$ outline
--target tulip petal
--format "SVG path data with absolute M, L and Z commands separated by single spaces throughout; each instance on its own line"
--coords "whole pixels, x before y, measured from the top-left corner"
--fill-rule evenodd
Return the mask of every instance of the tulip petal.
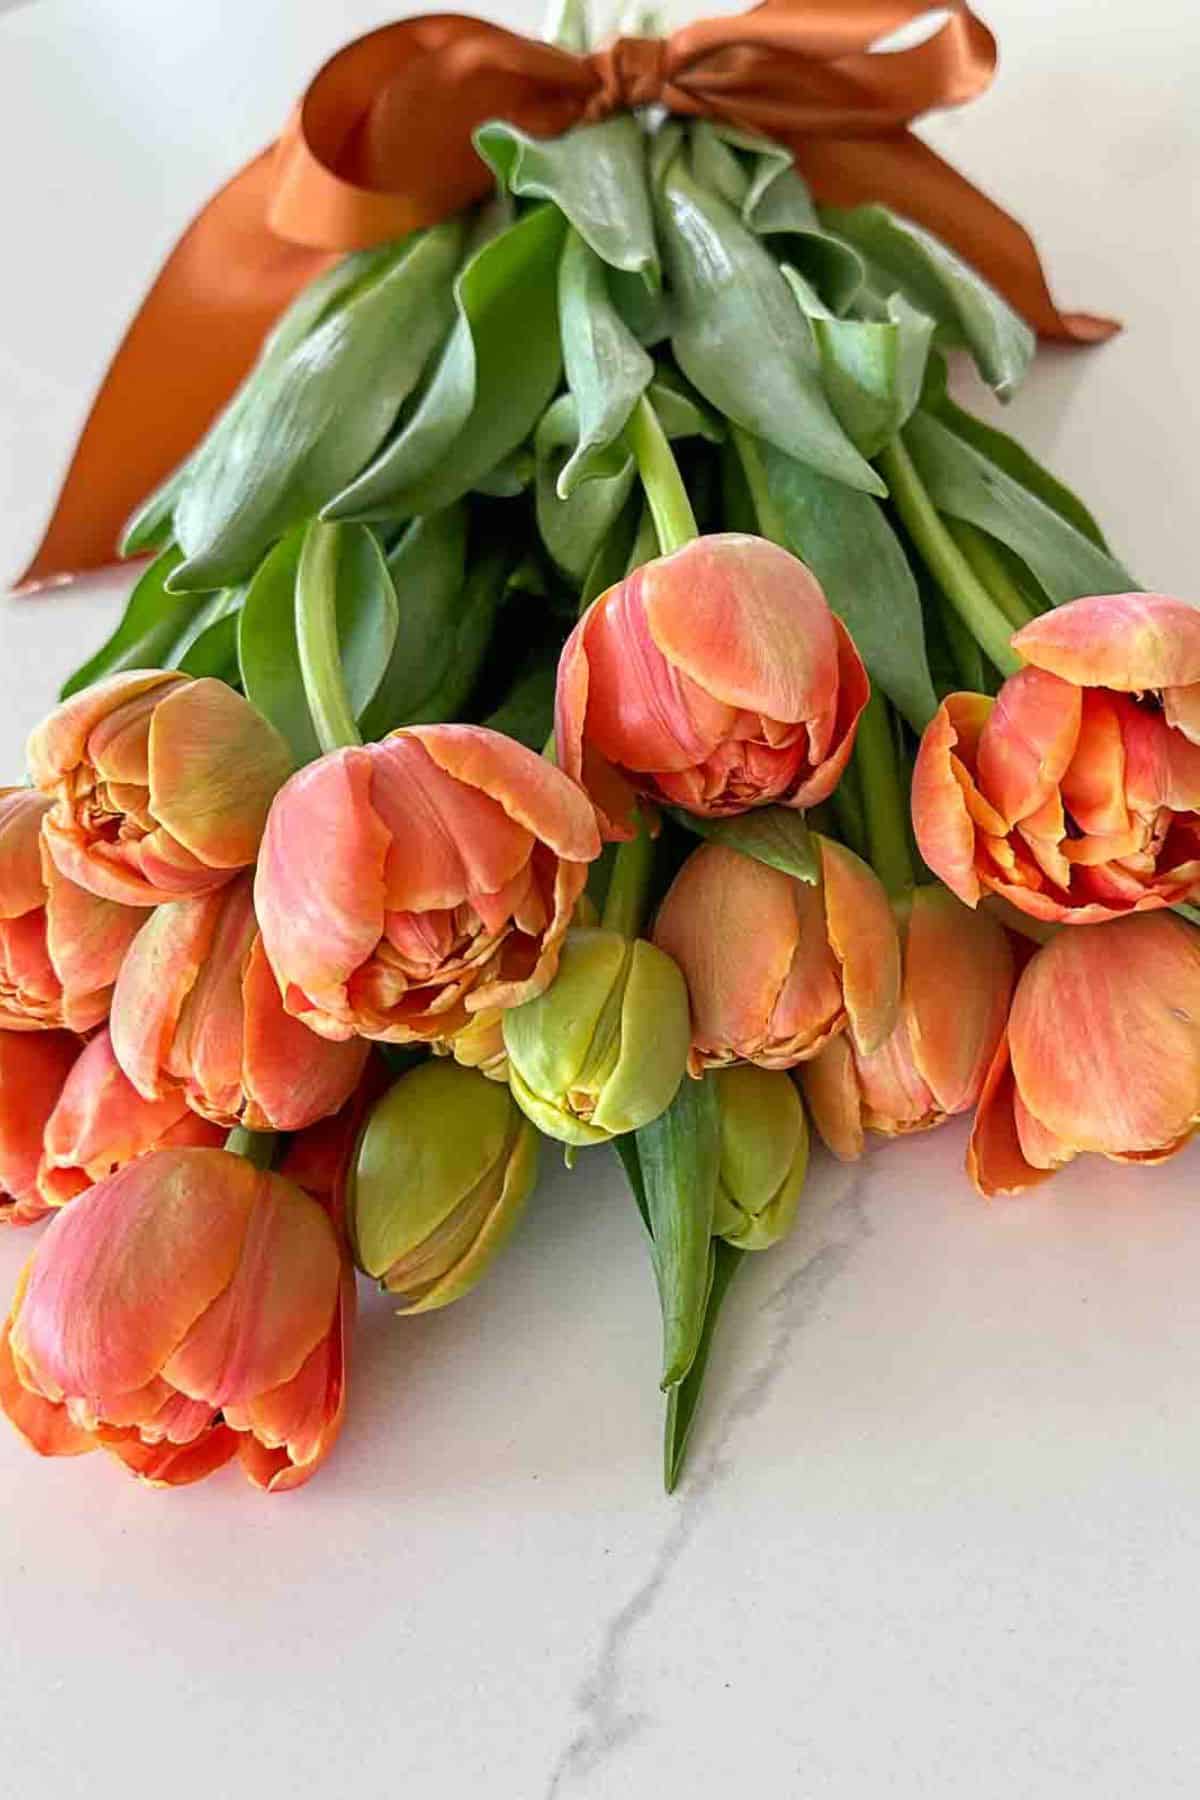
M 1200 744 L 1200 680 L 1181 686 L 1165 686 L 1162 690 L 1164 716 L 1171 727 L 1179 732 L 1193 744 Z
M 783 803 L 796 808 L 807 808 L 819 804 L 833 793 L 847 766 L 855 744 L 859 720 L 870 696 L 870 684 L 865 667 L 849 633 L 839 618 L 833 616 L 833 625 L 837 645 L 838 667 L 838 702 L 832 737 L 822 760 L 816 762 L 811 774 L 784 799 Z
M 856 1047 L 867 1053 L 877 1050 L 894 1029 L 898 1017 L 901 985 L 901 965 L 898 932 L 886 891 L 869 866 L 839 843 L 819 837 L 828 941 L 840 966 L 846 1010 Z
M 398 731 L 377 748 L 373 760 L 372 804 L 391 838 L 385 873 L 388 911 L 420 913 L 457 907 L 476 893 L 490 894 L 506 886 L 527 866 L 535 835 L 511 819 L 497 802 L 476 786 L 443 771 L 413 734 Z
M 825 1145 L 841 1161 L 855 1161 L 862 1155 L 865 1145 L 865 1136 L 854 1056 L 846 1037 L 840 1034 L 824 1045 L 815 1057 L 801 1064 L 798 1071 L 806 1102 L 814 1124 Z
M 44 1189 L 48 1171 L 78 1171 L 83 1185 L 104 1178 L 116 1168 L 156 1147 L 169 1131 L 189 1114 L 183 1098 L 175 1093 L 158 1100 L 145 1100 L 130 1082 L 115 1058 L 109 1031 L 101 1031 L 76 1059 L 45 1127 L 40 1181 Z
M 1016 1086 L 1010 1062 L 1008 1038 L 1006 1033 L 998 1045 L 987 1074 L 976 1111 L 967 1153 L 967 1172 L 981 1195 L 986 1198 L 1015 1195 L 1047 1179 L 1050 1171 L 1034 1166 L 1025 1158 L 1018 1133 L 1015 1114 Z
M 190 905 L 213 905 L 215 924 L 209 951 L 196 967 L 194 980 L 184 994 L 163 1066 L 168 1077 L 183 1084 L 190 1105 L 214 1122 L 230 1127 L 240 1121 L 245 1101 L 243 1078 L 245 1027 L 243 980 L 249 952 L 258 935 L 251 894 L 251 879 L 248 873 L 228 884 L 210 901 Z
M 45 898 L 42 868 L 41 825 L 52 803 L 45 796 L 30 788 L 0 788 L 0 919 L 15 919 L 42 906 Z
M 63 1032 L 42 1032 L 26 1035 L 0 1030 L 0 1223 L 28 1224 L 45 1215 L 46 1206 L 36 1188 L 44 1128 L 50 1119 L 81 1048 L 78 1038 Z
M 10 1342 L 12 1321 L 20 1307 L 27 1280 L 27 1269 L 20 1279 L 11 1312 L 0 1329 L 0 1408 L 32 1449 L 44 1456 L 75 1456 L 88 1453 L 97 1447 L 95 1439 L 71 1420 L 64 1406 L 46 1399 L 29 1388 L 21 1381 Z
M 103 1434 L 102 1447 L 147 1485 L 158 1488 L 187 1486 L 204 1479 L 233 1459 L 238 1449 L 238 1436 L 223 1423 L 215 1423 L 200 1436 L 181 1446 L 167 1441 L 152 1444 L 144 1442 L 137 1432 Z
M 89 736 L 111 712 L 146 693 L 157 692 L 160 697 L 185 684 L 187 678 L 169 670 L 124 671 L 92 685 L 61 703 L 32 733 L 27 744 L 27 762 L 34 786 L 51 793 L 61 779 L 85 760 Z
M 633 788 L 585 737 L 590 680 L 590 671 L 585 635 L 592 608 L 588 609 L 571 633 L 559 657 L 555 702 L 555 746 L 559 767 L 585 790 L 595 807 L 605 841 L 627 840 L 635 835 Z
M 588 864 L 599 855 L 601 844 L 593 812 L 585 794 L 563 771 L 517 742 L 481 726 L 451 725 L 412 726 L 407 733 L 420 742 L 433 762 L 448 775 L 496 800 L 510 818 L 565 860 Z
M 72 1030 L 86 1031 L 107 1017 L 109 995 L 136 934 L 146 920 L 144 909 L 118 905 L 79 888 L 62 874 L 47 850 L 42 857 L 46 899 L 46 940 L 48 953 L 62 987 L 64 1023 Z
M 914 892 L 904 952 L 903 1016 L 914 1061 L 944 1115 L 965 1111 L 976 1103 L 1006 1023 L 1013 982 L 1013 955 L 1005 930 L 985 913 L 966 909 L 945 889 L 925 885 Z
M 1055 608 L 1020 629 L 1011 642 L 1025 661 L 1080 686 L 1102 687 L 1123 692 L 1136 693 L 1200 682 L 1200 607 L 1162 594 L 1133 593 L 1086 597 Z
M 219 679 L 194 679 L 166 694 L 154 712 L 149 739 L 149 785 L 151 813 L 183 847 L 209 868 L 231 870 L 254 862 L 273 796 L 292 772 L 292 758 L 284 739 L 251 703 Z
M 1027 668 L 1005 681 L 979 736 L 975 774 L 979 787 L 1010 828 L 1038 811 L 1058 786 L 1071 761 L 1080 732 L 1081 700 L 1079 689 L 1039 668 Z
M 975 866 L 976 824 L 966 795 L 975 791 L 971 775 L 978 739 L 994 704 L 987 696 L 955 693 L 945 700 L 923 734 L 916 759 L 911 788 L 912 820 L 919 850 L 928 867 L 969 907 L 977 905 L 983 891 Z
M 327 1041 L 287 1014 L 260 937 L 256 936 L 245 963 L 242 985 L 244 1047 L 242 1080 L 246 1098 L 246 1122 L 250 1128 L 298 1132 L 340 1109 L 356 1088 L 371 1048 L 365 1040 Z

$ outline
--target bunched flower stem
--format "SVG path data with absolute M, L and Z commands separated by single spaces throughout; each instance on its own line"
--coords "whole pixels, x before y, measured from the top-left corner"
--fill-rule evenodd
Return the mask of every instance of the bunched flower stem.
M 760 535 L 784 549 L 793 550 L 787 541 L 782 520 L 770 491 L 768 478 L 757 440 L 752 433 L 730 422 L 732 440 L 746 480 Z
M 930 572 L 990 661 L 1004 677 L 1015 673 L 1023 664 L 1011 647 L 1012 625 L 981 581 L 942 520 L 908 452 L 898 436 L 880 452 L 876 460 L 887 483 L 891 499 L 909 535 Z
M 340 526 L 313 520 L 306 532 L 298 569 L 295 594 L 295 628 L 304 690 L 317 737 L 323 752 L 362 744 L 347 690 L 338 643 L 336 608 Z
M 906 825 L 908 801 L 898 774 L 895 744 L 887 704 L 880 692 L 874 689 L 859 721 L 853 761 L 860 777 L 864 806 L 869 860 L 888 893 L 895 898 L 913 885 L 914 875 Z
M 279 1136 L 276 1132 L 258 1132 L 249 1130 L 243 1126 L 237 1126 L 230 1131 L 224 1145 L 225 1150 L 242 1157 L 259 1170 L 270 1170 Z
M 649 892 L 655 857 L 655 843 L 640 818 L 637 837 L 621 844 L 615 856 L 601 920 L 602 927 L 632 939 L 639 935 L 645 922 Z
M 682 477 L 666 436 L 649 399 L 643 394 L 635 407 L 625 428 L 625 439 L 636 462 L 651 513 L 661 553 L 665 554 L 680 548 L 699 535 L 697 523 Z
M 947 520 L 947 528 L 978 578 L 1014 629 L 1018 629 L 1040 615 L 1038 609 L 1030 603 L 1009 572 L 987 534 L 965 520 Z

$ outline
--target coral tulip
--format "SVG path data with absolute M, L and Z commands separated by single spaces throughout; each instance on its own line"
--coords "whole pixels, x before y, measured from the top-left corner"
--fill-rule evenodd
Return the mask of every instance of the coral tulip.
M 277 731 L 247 700 L 222 681 L 151 670 L 122 672 L 83 690 L 59 705 L 30 736 L 27 753 L 33 783 L 54 801 L 43 827 L 51 853 L 62 874 L 95 895 L 139 907 L 204 894 L 223 884 L 238 870 L 254 862 L 271 799 L 294 766 L 287 745 Z
M 43 1132 L 82 1047 L 79 1039 L 66 1032 L 21 1033 L 0 1030 L 0 1222 L 23 1225 L 42 1217 L 47 1209 L 37 1184 L 43 1147 Z
M 912 807 L 918 842 L 928 866 L 969 906 L 990 889 L 1039 920 L 1095 924 L 1130 912 L 1169 906 L 1200 889 L 1200 607 L 1160 595 L 1129 594 L 1080 599 L 1034 620 L 1013 636 L 1013 646 L 1029 665 L 1005 682 L 995 701 L 978 694 L 952 694 L 924 733 L 913 782 Z
M 825 1043 L 852 1023 L 858 1043 L 873 1051 L 887 1039 L 896 1021 L 900 983 L 898 932 L 885 891 L 869 866 L 831 839 L 818 838 L 822 878 L 813 886 L 732 850 L 709 842 L 693 852 L 676 878 L 659 911 L 653 938 L 682 968 L 691 998 L 693 1073 L 743 1059 L 769 1069 L 786 1069 L 816 1054 Z
M 108 1030 L 98 1033 L 77 1056 L 45 1125 L 37 1185 L 43 1212 L 61 1206 L 130 1161 L 159 1148 L 183 1145 L 220 1147 L 224 1131 L 192 1112 L 181 1094 L 175 1091 L 150 1101 L 139 1094 L 117 1064 Z
M 900 1014 L 893 1033 L 874 1052 L 863 1049 L 852 1028 L 826 1045 L 801 1071 L 802 1086 L 815 1124 L 828 1149 L 850 1161 L 862 1154 L 866 1130 L 892 1136 L 930 1128 L 974 1107 L 1005 1025 L 1013 979 L 1013 953 L 1005 930 L 985 913 L 969 911 L 943 887 L 931 885 L 918 888 L 900 910 L 903 970 Z
M 111 1028 L 116 1057 L 137 1091 L 149 1101 L 180 1093 L 199 1114 L 227 1127 L 242 1123 L 252 1130 L 299 1130 L 339 1110 L 357 1086 L 369 1049 L 361 1040 L 330 1043 L 287 1014 L 262 945 L 253 906 L 251 878 L 247 873 L 208 897 L 160 906 L 144 923 L 125 960 L 113 996 Z
M 588 788 L 613 836 L 632 836 L 631 805 L 634 792 L 705 816 L 720 817 L 772 802 L 798 807 L 812 806 L 832 793 L 851 753 L 858 719 L 869 693 L 865 670 L 848 632 L 833 614 L 816 579 L 798 559 L 763 539 L 736 534 L 702 537 L 639 568 L 596 600 L 573 631 L 560 661 L 556 703 L 556 731 L 560 765 Z
M 378 743 L 335 751 L 295 775 L 278 796 L 268 821 L 254 891 L 265 949 L 290 1012 L 327 1038 L 365 1037 L 396 1042 L 449 1040 L 479 1013 L 516 1004 L 543 990 L 553 978 L 563 937 L 600 843 L 593 810 L 583 792 L 560 770 L 514 741 L 481 726 L 437 725 L 402 729 Z
M 223 1150 L 175 1147 L 136 1159 L 56 1214 L 28 1266 L 0 1347 L 0 1404 L 34 1447 L 47 1454 L 68 1454 L 96 1446 L 109 1450 L 142 1478 L 171 1486 L 198 1479 L 236 1454 L 256 1485 L 275 1488 L 297 1485 L 311 1476 L 331 1447 L 338 1415 L 330 1416 L 330 1370 L 342 1317 L 343 1257 L 333 1225 L 320 1205 L 292 1183 Z
M 1164 1160 L 1183 1147 L 1200 1121 L 1200 932 L 1174 916 L 1159 914 L 1056 933 L 1031 959 L 1017 982 L 1006 1033 L 993 1060 L 978 1108 L 968 1158 L 968 1170 L 984 1195 L 1014 1193 L 1041 1181 L 1078 1154 L 1093 1151 L 1115 1161 L 1139 1164 Z
M 41 828 L 52 803 L 30 788 L 0 789 L 0 1030 L 62 1029 L 86 1032 L 107 1017 L 112 988 L 123 957 L 144 916 L 137 910 L 99 899 L 63 877 L 47 852 Z

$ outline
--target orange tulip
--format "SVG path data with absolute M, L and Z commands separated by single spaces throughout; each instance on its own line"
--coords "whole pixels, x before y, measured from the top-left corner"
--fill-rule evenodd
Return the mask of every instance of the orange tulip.
M 192 1111 L 180 1093 L 172 1092 L 152 1101 L 142 1097 L 125 1076 L 115 1057 L 108 1030 L 98 1033 L 76 1058 L 44 1128 L 37 1187 L 43 1213 L 59 1207 L 132 1160 L 160 1148 L 183 1145 L 220 1147 L 224 1132 Z
M 0 1405 L 31 1444 L 45 1454 L 70 1454 L 98 1446 L 108 1450 L 144 1479 L 169 1486 L 194 1481 L 237 1454 L 252 1482 L 276 1490 L 308 1480 L 331 1448 L 339 1415 L 329 1416 L 330 1368 L 340 1355 L 344 1256 L 332 1223 L 319 1204 L 292 1183 L 219 1149 L 177 1148 L 142 1156 L 56 1214 L 25 1272 L 0 1349 Z
M 847 763 L 870 686 L 854 644 L 810 571 L 789 553 L 762 539 L 734 533 L 700 538 L 643 566 L 598 598 L 577 625 L 560 659 L 555 706 L 559 764 L 589 789 L 612 836 L 630 837 L 633 793 L 714 818 L 771 802 L 805 808 L 829 797 Z
M 946 889 L 932 885 L 918 888 L 900 911 L 903 975 L 899 1018 L 891 1035 L 873 1052 L 862 1048 L 852 1026 L 802 1066 L 801 1082 L 813 1121 L 829 1150 L 849 1161 L 862 1155 L 866 1130 L 890 1136 L 931 1128 L 975 1106 L 1005 1024 L 1013 982 L 1013 953 L 1004 929 L 984 913 L 968 911 Z
M 510 739 L 480 726 L 437 725 L 406 728 L 377 743 L 336 751 L 301 770 L 282 790 L 268 819 L 254 892 L 264 946 L 290 1012 L 325 1037 L 342 1040 L 354 1033 L 387 1041 L 448 1041 L 479 1012 L 515 1005 L 543 991 L 555 974 L 561 942 L 601 841 L 589 800 L 563 772 Z
M 44 1032 L 33 1035 L 4 1030 L 0 1032 L 0 1222 L 19 1225 L 32 1223 L 47 1210 L 37 1184 L 43 1145 L 43 1132 L 82 1046 L 80 1040 L 67 1032 Z
M 885 891 L 869 866 L 831 839 L 818 838 L 822 879 L 811 886 L 760 862 L 710 842 L 694 851 L 676 878 L 659 911 L 653 938 L 681 967 L 689 990 L 692 1016 L 691 1072 L 744 1059 L 766 1068 L 788 1068 L 817 1054 L 825 1044 L 852 1024 L 858 1042 L 871 1051 L 886 1041 L 896 1022 L 900 983 L 898 932 Z
M 51 802 L 30 788 L 0 789 L 0 1029 L 24 1031 L 63 1027 L 74 1032 L 87 1032 L 107 1016 L 112 987 L 123 957 L 143 917 L 138 911 L 101 900 L 64 878 L 47 853 L 41 829 Z
M 164 904 L 146 918 L 123 964 L 113 996 L 111 1027 L 115 1056 L 135 1089 L 150 1103 L 178 1096 L 204 1117 L 227 1127 L 240 1123 L 253 1130 L 299 1130 L 336 1111 L 347 1101 L 362 1073 L 369 1047 L 359 1040 L 330 1043 L 287 1014 L 265 954 L 254 911 L 251 876 L 247 873 L 204 898 Z
M 45 821 L 46 839 L 56 865 L 69 880 L 106 899 L 139 906 L 208 893 L 254 861 L 271 799 L 292 768 L 291 752 L 278 732 L 249 702 L 220 680 L 191 678 L 167 671 L 128 671 L 107 678 L 64 701 L 30 736 L 27 754 L 33 782 L 55 802 Z
M 1168 906 L 1200 889 L 1200 608 L 1160 595 L 1132 594 L 1080 599 L 1034 620 L 1013 636 L 1013 646 L 1030 665 L 1005 682 L 995 702 L 977 693 L 950 695 L 924 733 L 911 791 L 918 844 L 929 867 L 968 905 L 975 906 L 985 890 L 999 893 L 1027 914 L 1049 922 L 1097 923 L 1131 912 Z
M 1079 1153 L 1093 1152 L 1122 1163 L 1160 1162 L 1184 1146 L 1200 1121 L 1200 931 L 1173 916 L 1162 913 L 1056 933 L 1031 959 L 1017 983 L 1007 1029 L 991 1065 L 976 1117 L 968 1158 L 969 1171 L 983 1195 L 1014 1193 L 1041 1181 Z

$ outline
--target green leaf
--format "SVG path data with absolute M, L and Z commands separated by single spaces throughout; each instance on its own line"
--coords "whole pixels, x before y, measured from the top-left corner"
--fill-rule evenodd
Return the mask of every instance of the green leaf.
M 664 364 L 658 368 L 649 389 L 649 396 L 660 424 L 669 439 L 700 437 L 713 444 L 723 444 L 727 434 L 721 417 L 705 405 L 679 372 Z
M 925 648 L 919 597 L 909 563 L 880 506 L 872 499 L 826 479 L 800 463 L 764 445 L 763 454 L 772 498 L 783 523 L 788 547 L 813 570 L 831 606 L 849 630 L 871 676 L 918 732 L 937 710 Z
M 612 474 L 593 473 L 565 498 L 561 496 L 562 477 L 579 441 L 578 407 L 572 394 L 564 394 L 546 411 L 536 433 L 536 506 L 539 531 L 549 554 L 568 578 L 578 586 L 621 513 L 636 481 L 636 468 L 631 454 L 619 440 L 599 454 L 594 446 L 592 464 L 596 471 L 610 466 Z
M 622 1165 L 633 1198 L 647 1232 L 652 1237 L 652 1230 L 635 1134 L 629 1133 L 612 1139 L 611 1146 Z
M 604 264 L 576 232 L 568 231 L 559 271 L 559 300 L 565 378 L 577 409 L 577 445 L 557 479 L 558 498 L 568 500 L 579 483 L 587 479 L 596 453 L 606 451 L 620 435 L 634 407 L 654 375 L 654 363 L 622 320 L 609 295 Z
M 246 593 L 245 586 L 220 590 L 207 598 L 173 646 L 170 665 L 188 674 L 230 678 L 236 683 L 240 678 L 237 657 L 238 618 Z
M 992 462 L 1107 554 L 1109 547 L 1100 526 L 1083 501 L 1074 492 L 1037 461 L 1016 439 L 979 419 L 958 405 L 948 393 L 946 359 L 936 354 L 930 359 L 922 402 L 924 410 L 934 413 L 953 433 Z
M 942 422 L 922 409 L 913 416 L 903 434 L 905 444 L 936 508 L 947 515 L 968 521 L 1012 550 L 1030 570 L 1054 606 L 1085 595 L 1132 591 L 1137 585 L 1126 569 L 1060 514 Z
M 119 624 L 102 647 L 69 678 L 60 691 L 64 699 L 106 676 L 126 669 L 171 667 L 171 651 L 192 620 L 203 611 L 207 603 L 204 598 L 183 598 L 167 591 L 166 581 L 181 560 L 181 553 L 172 545 L 162 552 L 143 573 L 131 591 Z
M 708 1291 L 709 1256 L 719 1159 L 719 1108 L 712 1079 L 684 1080 L 668 1110 L 636 1133 L 636 1144 L 652 1240 L 652 1253 L 663 1321 L 663 1388 L 671 1387 L 683 1379 L 693 1362 L 700 1340 Z
M 552 654 L 548 653 L 537 658 L 520 673 L 502 703 L 482 721 L 484 725 L 509 737 L 540 753 L 552 731 L 558 659 Z
M 896 287 L 913 304 L 936 320 L 943 343 L 968 348 L 983 379 L 1003 398 L 1009 398 L 1022 379 L 1035 349 L 1034 333 L 980 275 L 931 234 L 880 205 L 867 205 L 847 210 L 822 208 L 821 220 L 865 257 L 873 283 L 884 292 Z
M 639 275 L 650 289 L 658 288 L 661 279 L 646 173 L 645 137 L 634 116 L 625 112 L 596 124 L 579 126 L 556 138 L 536 138 L 505 122 L 490 122 L 475 131 L 475 146 L 502 185 L 518 196 L 550 200 L 601 260 L 617 269 Z
M 818 856 L 803 813 L 783 806 L 769 806 L 754 809 L 742 814 L 720 819 L 701 817 L 676 808 L 666 809 L 674 820 L 695 835 L 780 870 L 809 885 L 816 884 L 819 874 Z
M 449 283 L 461 253 L 465 226 L 455 218 L 414 239 L 290 350 L 277 367 L 270 359 L 216 427 L 192 461 L 175 513 L 176 533 L 188 559 L 171 579 L 177 591 L 228 585 L 249 574 L 270 544 L 336 494 L 378 448 L 453 316 Z
M 785 264 L 781 269 L 809 323 L 819 352 L 826 394 L 848 435 L 865 457 L 874 456 L 899 430 L 920 403 L 935 321 L 911 306 L 900 293 L 891 296 L 887 303 L 887 319 L 880 321 L 835 318 L 814 289 L 797 271 Z
M 557 307 L 557 260 L 566 224 L 555 207 L 541 206 L 483 244 L 467 263 L 455 284 L 456 321 L 431 380 L 406 423 L 365 472 L 324 506 L 324 519 L 408 518 L 439 510 L 462 497 L 526 439 L 557 388 L 562 366 Z
M 671 345 L 684 374 L 717 411 L 792 455 L 861 491 L 884 493 L 884 484 L 843 433 L 826 397 L 811 333 L 772 255 L 723 200 L 699 186 L 678 154 L 669 164 L 655 195 L 675 309 Z
M 728 1291 L 747 1254 L 722 1240 L 714 1239 L 711 1248 L 712 1263 L 708 1297 L 700 1340 L 693 1363 L 684 1379 L 668 1392 L 664 1437 L 664 1486 L 668 1493 L 673 1492 L 681 1474 L 709 1363 L 716 1326 Z
M 299 765 L 321 754 L 305 693 L 295 626 L 296 582 L 307 525 L 295 527 L 268 555 L 248 586 L 238 624 L 238 659 L 244 692 L 288 741 Z M 347 690 L 355 717 L 365 718 L 388 663 L 397 630 L 397 599 L 382 552 L 372 534 L 363 527 L 346 526 L 338 548 L 336 601 L 340 652 Z
M 158 553 L 172 544 L 174 533 L 173 519 L 175 507 L 187 479 L 189 464 L 185 461 L 136 509 L 124 526 L 118 552 L 123 559 L 147 553 Z

